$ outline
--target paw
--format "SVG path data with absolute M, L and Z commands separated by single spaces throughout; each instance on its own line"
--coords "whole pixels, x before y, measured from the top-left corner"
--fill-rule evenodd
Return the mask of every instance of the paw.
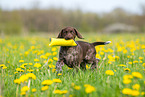
M 112 41 L 109 41 L 105 42 L 105 44 L 110 44 L 111 42 Z

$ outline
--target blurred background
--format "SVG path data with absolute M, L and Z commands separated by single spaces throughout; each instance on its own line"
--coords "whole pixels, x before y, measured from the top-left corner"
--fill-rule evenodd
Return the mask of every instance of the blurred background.
M 5 35 L 9 34 L 10 35 L 14 34 L 16 35 L 20 34 L 47 33 L 52 33 L 56 32 L 56 33 L 60 32 L 61 29 L 67 26 L 72 26 L 78 29 L 79 32 L 90 33 L 90 32 L 101 33 L 120 33 L 124 32 L 133 33 L 144 33 L 145 31 L 145 0 L 0 0 L 0 33 Z

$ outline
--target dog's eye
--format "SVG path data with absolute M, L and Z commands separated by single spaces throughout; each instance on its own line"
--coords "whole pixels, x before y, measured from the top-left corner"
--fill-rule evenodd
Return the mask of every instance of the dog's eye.
M 69 31 L 72 33 L 73 33 L 73 31 Z

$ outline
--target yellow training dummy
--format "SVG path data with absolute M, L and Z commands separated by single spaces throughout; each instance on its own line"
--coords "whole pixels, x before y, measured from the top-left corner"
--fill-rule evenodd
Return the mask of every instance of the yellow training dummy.
M 49 46 L 76 46 L 77 45 L 73 39 L 67 40 L 60 38 L 50 38 L 50 42 Z

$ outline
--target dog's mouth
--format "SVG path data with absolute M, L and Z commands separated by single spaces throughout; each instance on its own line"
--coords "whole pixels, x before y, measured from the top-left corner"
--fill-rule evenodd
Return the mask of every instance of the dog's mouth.
M 70 40 L 74 38 L 72 38 L 65 38 L 65 40 Z

